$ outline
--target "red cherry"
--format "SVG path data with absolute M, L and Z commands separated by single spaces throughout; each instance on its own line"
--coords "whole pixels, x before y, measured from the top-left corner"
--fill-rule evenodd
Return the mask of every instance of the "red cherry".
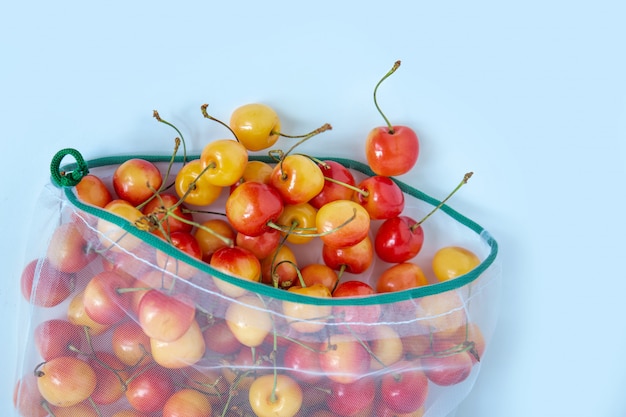
M 258 236 L 270 229 L 268 223 L 275 222 L 282 212 L 284 203 L 280 194 L 270 185 L 254 182 L 245 182 L 235 188 L 226 200 L 225 211 L 227 218 L 236 231 L 248 236 Z
M 423 245 L 424 239 L 424 234 L 421 225 L 408 216 L 403 215 L 391 218 L 384 221 L 380 226 L 376 234 L 374 245 L 375 251 L 379 258 L 385 262 L 392 263 L 400 263 L 408 261 L 417 255 L 420 251 Z
M 357 187 L 362 191 L 354 193 L 353 199 L 363 206 L 368 212 L 371 219 L 375 220 L 388 219 L 400 215 L 404 208 L 404 194 L 397 183 L 388 177 L 378 175 L 364 179 Z
M 378 88 L 383 81 L 397 70 L 400 65 L 401 61 L 396 61 L 391 69 L 377 84 L 374 90 L 374 101 L 377 109 L 385 121 L 387 126 L 377 127 L 370 131 L 365 144 L 365 151 L 367 160 L 370 167 L 377 175 L 390 176 L 395 176 L 407 173 L 415 164 L 419 155 L 419 141 L 417 135 L 411 128 L 404 126 L 393 126 L 378 106 L 376 94 Z
M 325 179 L 324 185 L 322 191 L 312 198 L 309 202 L 312 206 L 318 209 L 328 202 L 339 200 L 350 200 L 354 191 L 345 185 L 354 187 L 356 183 L 353 175 L 345 166 L 336 161 L 328 160 L 319 164 L 321 170 Z

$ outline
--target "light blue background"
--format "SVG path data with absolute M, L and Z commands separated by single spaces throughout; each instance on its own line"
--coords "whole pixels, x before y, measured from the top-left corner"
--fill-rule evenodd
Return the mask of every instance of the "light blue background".
M 444 196 L 468 169 L 476 174 L 450 204 L 487 228 L 500 242 L 504 274 L 500 322 L 475 388 L 459 410 L 458 417 L 579 416 L 626 416 L 626 345 L 624 264 L 625 236 L 623 197 L 626 177 L 626 108 L 625 9 L 620 1 L 422 1 L 348 2 L 321 0 L 314 2 L 118 2 L 11 2 L 4 5 L 0 17 L 0 115 L 2 142 L 1 184 L 3 284 L 0 288 L 2 325 L 0 410 L 9 409 L 17 338 L 22 324 L 15 320 L 19 278 L 30 220 L 38 215 L 35 198 L 48 179 L 49 158 L 62 147 L 77 147 L 87 158 L 137 152 L 168 152 L 174 132 L 152 120 L 153 108 L 184 131 L 190 147 L 197 151 L 217 128 L 201 118 L 199 105 L 209 102 L 212 115 L 227 119 L 233 107 L 251 101 L 265 101 L 284 115 L 284 130 L 310 129 L 329 121 L 335 128 L 318 141 L 307 144 L 305 149 L 364 159 L 360 148 L 369 129 L 381 123 L 371 100 L 372 86 L 397 58 L 404 64 L 380 89 L 379 100 L 391 120 L 413 126 L 422 139 L 422 153 L 416 169 L 404 179 L 433 196 Z

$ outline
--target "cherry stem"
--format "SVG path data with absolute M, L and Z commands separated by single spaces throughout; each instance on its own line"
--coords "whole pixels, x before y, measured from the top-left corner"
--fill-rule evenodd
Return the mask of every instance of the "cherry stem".
M 134 287 L 130 288 L 118 288 L 115 290 L 117 294 L 123 294 L 132 292 L 147 291 L 148 291 L 154 288 L 150 287 Z
M 35 366 L 33 372 L 36 377 L 42 377 L 46 374 L 44 372 L 39 369 L 40 368 L 48 362 L 44 361 Z
M 330 230 L 320 233 L 297 233 L 303 231 L 307 231 L 318 230 L 314 228 L 295 228 L 289 227 L 271 222 L 267 222 L 267 226 L 277 230 L 281 232 L 288 233 L 304 237 L 319 237 L 328 235 L 337 231 L 348 224 L 356 218 L 357 214 L 356 209 L 353 210 L 353 215 L 344 222 L 336 227 Z
M 152 195 L 148 199 L 137 206 L 136 208 L 140 210 L 151 201 L 155 198 L 160 198 L 160 193 L 174 185 L 174 182 L 166 186 L 165 182 L 162 183 L 158 190 L 153 188 L 149 182 L 145 185 L 152 191 Z M 175 161 L 175 158 L 179 148 L 181 140 L 177 137 L 175 140 L 175 144 L 173 153 L 168 164 L 166 172 L 163 178 L 169 178 L 171 171 Z
M 422 219 L 414 224 L 410 226 L 411 232 L 417 228 L 427 219 L 435 212 L 443 206 L 462 186 L 467 183 L 469 179 L 473 174 L 473 172 L 469 172 L 465 174 L 463 179 L 456 187 L 453 191 Z
M 227 128 L 231 133 L 233 135 L 237 142 L 240 142 L 237 136 L 230 126 L 229 125 L 214 117 L 208 114 L 206 109 L 208 108 L 208 104 L 202 104 L 201 109 L 202 115 L 206 118 L 216 122 Z
M 305 135 L 301 136 L 303 138 L 286 151 L 288 152 L 284 152 L 281 150 L 270 150 L 268 153 L 270 157 L 276 159 L 275 155 L 279 155 L 280 172 L 282 173 L 283 179 L 286 179 L 286 175 L 283 170 L 283 162 L 286 157 L 297 147 L 312 137 L 316 135 L 324 132 L 328 130 L 332 130 L 332 126 L 326 122 L 325 124 L 309 133 Z
M 297 264 L 290 260 L 282 260 L 274 265 L 273 281 L 274 287 L 277 288 L 278 286 L 278 279 L 274 279 L 275 270 L 282 264 L 289 264 L 293 266 L 299 279 L 299 282 L 302 287 L 306 287 L 302 276 L 297 266 Z
M 183 145 L 183 163 L 186 163 L 187 159 L 187 157 L 186 144 L 183 136 L 179 129 L 174 125 L 171 123 L 161 118 L 157 110 L 153 110 L 153 116 L 157 121 L 165 124 L 173 128 L 178 134 Z M 177 151 L 179 142 L 177 140 L 175 150 L 174 154 Z
M 383 78 L 379 80 L 374 89 L 373 97 L 375 105 L 378 111 L 385 121 L 388 127 L 390 135 L 394 133 L 394 130 L 392 125 L 382 111 L 379 106 L 377 100 L 377 91 L 380 84 L 397 70 L 401 64 L 401 60 L 397 60 L 394 64 L 392 68 L 387 72 Z
M 323 178 L 327 181 L 343 186 L 356 192 L 360 194 L 364 197 L 368 197 L 370 193 L 369 192 L 358 187 L 338 180 L 330 177 L 325 177 Z
M 100 410 L 95 402 L 91 396 L 89 398 L 89 402 L 92 407 L 96 413 L 98 417 L 102 417 L 102 414 Z
M 326 123 L 325 124 L 318 128 L 312 131 L 305 135 L 303 135 L 301 140 L 297 142 L 284 154 L 283 159 L 288 155 L 297 147 L 312 137 L 319 134 L 329 130 L 332 130 L 332 126 L 330 124 Z
M 41 404 L 41 407 L 48 413 L 49 417 L 56 417 L 56 416 L 51 408 L 49 403 L 44 400 Z
M 308 157 L 319 165 L 324 169 L 330 169 L 330 167 L 327 162 L 313 156 L 310 156 Z
M 234 243 L 232 239 L 226 237 L 221 235 L 212 229 L 205 226 L 178 216 L 177 214 L 170 213 L 171 217 L 183 223 L 189 224 L 194 226 L 207 232 L 216 237 L 226 244 L 226 245 L 230 247 L 234 246 Z

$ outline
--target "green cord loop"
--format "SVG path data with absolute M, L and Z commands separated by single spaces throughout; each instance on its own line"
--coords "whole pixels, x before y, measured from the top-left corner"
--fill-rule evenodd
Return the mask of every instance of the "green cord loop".
M 72 187 L 78 184 L 83 177 L 89 173 L 88 167 L 84 159 L 78 150 L 70 148 L 66 148 L 57 152 L 52 159 L 50 168 L 52 177 L 52 179 L 57 186 L 62 187 Z M 61 171 L 61 163 L 65 156 L 70 155 L 75 158 L 77 167 L 75 170 L 67 172 L 65 171 Z

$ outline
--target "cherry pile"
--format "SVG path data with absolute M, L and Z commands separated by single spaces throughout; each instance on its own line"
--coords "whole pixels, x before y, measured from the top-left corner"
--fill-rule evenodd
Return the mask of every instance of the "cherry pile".
M 400 292 L 457 278 L 481 264 L 477 255 L 462 247 L 448 245 L 437 250 L 429 266 L 414 261 L 428 239 L 421 225 L 470 178 L 470 172 L 438 206 L 418 220 L 406 214 L 405 195 L 395 177 L 411 171 L 419 156 L 418 136 L 407 126 L 392 126 L 381 111 L 387 125 L 373 129 L 365 140 L 365 156 L 372 176 L 354 171 L 336 159 L 321 159 L 296 152 L 298 145 L 332 128 L 328 123 L 302 136 L 282 133 L 278 114 L 268 105 L 253 103 L 234 109 L 228 124 L 215 118 L 201 105 L 202 116 L 228 128 L 230 138 L 210 140 L 196 157 L 187 157 L 180 131 L 154 111 L 155 119 L 174 128 L 178 134 L 171 162 L 159 164 L 144 158 L 131 158 L 116 166 L 111 176 L 83 175 L 73 188 L 78 201 L 93 210 L 69 207 L 53 234 L 46 254 L 28 263 L 21 277 L 22 292 L 41 317 L 30 338 L 36 365 L 18 380 L 13 401 L 21 416 L 203 417 L 208 416 L 423 416 L 430 392 L 466 381 L 486 346 L 479 326 L 470 320 L 458 292 L 449 291 L 413 300 L 382 304 L 371 301 L 376 294 Z M 368 274 L 376 261 L 386 265 L 381 274 Z M 399 60 L 375 87 L 374 98 L 381 82 L 399 68 Z M 129 226 L 150 235 L 150 240 L 129 232 Z M 128 228 L 100 213 L 104 212 L 124 221 Z M 285 296 L 263 291 L 262 286 L 283 292 Z M 266 158 L 258 158 L 258 151 L 268 151 Z M 280 140 L 290 147 L 275 149 Z M 213 275 L 197 265 L 209 265 Z

